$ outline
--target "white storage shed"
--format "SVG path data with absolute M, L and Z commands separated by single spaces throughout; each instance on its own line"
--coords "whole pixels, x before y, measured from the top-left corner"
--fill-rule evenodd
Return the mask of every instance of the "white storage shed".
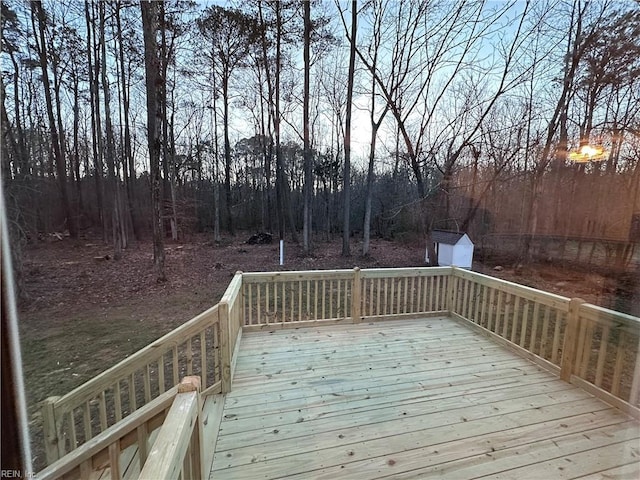
M 431 235 L 434 243 L 439 266 L 453 266 L 470 269 L 472 265 L 474 245 L 467 234 L 457 232 L 442 230 L 433 230 Z M 425 261 L 429 264 L 428 248 L 425 255 Z

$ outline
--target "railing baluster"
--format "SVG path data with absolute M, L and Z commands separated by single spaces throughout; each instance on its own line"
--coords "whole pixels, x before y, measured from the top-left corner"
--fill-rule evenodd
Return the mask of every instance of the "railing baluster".
M 495 330 L 496 334 L 500 335 L 500 327 L 502 323 L 504 317 L 503 312 L 503 304 L 505 295 L 503 291 L 498 291 L 498 296 L 496 314 L 496 321 Z
M 409 282 L 407 277 L 405 277 L 404 282 L 403 303 L 402 309 L 402 313 L 407 313 L 408 299 L 408 286 Z
M 132 374 L 128 376 L 127 380 L 128 384 L 128 389 L 130 413 L 135 411 L 137 407 L 137 404 L 135 388 L 135 380 L 133 372 Z
M 247 301 L 248 299 L 248 323 L 246 318 L 242 325 L 249 324 L 249 325 L 253 323 L 253 284 L 244 284 L 244 288 L 248 290 Z M 206 386 L 206 381 L 203 380 L 203 385 Z
M 548 358 L 547 351 L 547 344 L 548 334 L 549 320 L 551 307 L 544 305 L 544 311 L 545 309 L 544 315 L 542 331 L 541 337 L 540 348 L 540 356 L 546 359 Z
M 535 346 L 537 337 L 537 333 L 539 322 L 539 309 L 540 305 L 539 302 L 535 302 L 533 310 L 532 329 L 531 336 L 529 344 L 529 351 L 535 354 Z
M 355 275 L 353 279 L 344 279 L 343 300 L 343 305 L 344 317 L 351 317 L 355 307 L 359 317 L 361 316 L 362 308 L 362 286 L 359 282 L 359 291 L 357 297 L 359 304 L 356 309 L 354 304 L 355 300 L 354 299 L 356 295 L 355 290 Z
M 464 288 L 463 299 L 462 316 L 468 319 L 469 315 L 469 294 L 470 284 L 471 282 L 467 280 L 463 280 Z
M 302 286 L 302 282 L 300 279 L 298 282 L 298 321 L 304 320 L 303 319 L 303 308 L 302 293 L 303 289 Z
M 579 366 L 580 364 L 579 374 L 581 378 L 586 379 L 587 372 L 590 361 L 593 332 L 593 322 L 587 321 L 583 328 L 585 332 L 584 337 L 582 349 L 582 354 L 579 358 Z
M 282 306 L 281 310 L 282 314 L 282 322 L 286 322 L 287 315 L 286 314 L 286 282 L 282 282 L 281 284 L 282 288 L 281 304 Z
M 612 381 L 611 392 L 613 395 L 618 396 L 620 392 L 620 384 L 624 363 L 624 359 L 626 352 L 624 346 L 626 338 L 626 333 L 622 330 L 618 336 L 618 340 L 616 352 L 616 358 Z
M 322 303 L 322 311 L 321 309 L 323 319 L 327 317 L 325 316 L 326 306 L 326 280 L 322 279 L 322 293 L 321 297 Z
M 186 343 L 186 363 L 187 369 L 186 371 L 188 376 L 191 376 L 193 373 L 193 349 L 192 340 L 193 339 L 189 338 Z
M 602 326 L 602 331 L 600 343 L 600 347 L 598 352 L 598 356 L 596 368 L 595 382 L 594 383 L 597 387 L 601 387 L 603 379 L 605 363 L 606 363 L 606 359 L 610 328 L 608 324 Z
M 179 381 L 179 371 L 178 354 L 178 350 L 177 345 L 173 347 L 172 352 L 172 365 L 173 377 L 172 382 L 175 386 Z
M 521 324 L 520 319 L 520 297 L 516 295 L 512 322 L 510 340 L 512 343 L 516 343 L 516 339 L 518 328 Z M 506 331 L 503 335 L 503 337 L 507 338 Z
M 528 326 L 529 308 L 529 302 L 525 300 L 523 307 L 523 318 L 521 328 L 520 340 L 519 345 L 524 348 L 525 345 Z
M 340 318 L 340 313 L 342 309 L 341 296 L 341 280 L 337 279 L 337 298 L 336 313 L 336 317 Z M 344 316 L 346 317 L 346 313 Z
M 384 284 L 383 305 L 383 310 L 382 314 L 386 315 L 390 313 L 387 307 L 388 303 L 388 278 L 384 278 Z
M 200 340 L 200 359 L 201 357 L 200 366 L 200 375 L 203 389 L 206 389 L 209 385 L 207 381 L 207 355 L 206 334 L 206 330 L 204 330 L 199 334 Z
M 100 423 L 100 427 L 101 427 L 100 431 L 106 430 L 107 426 L 107 417 L 106 400 L 106 396 L 104 390 L 100 395 L 98 400 Z
M 474 310 L 477 303 L 476 299 L 475 294 L 477 287 L 476 283 L 469 281 L 469 291 L 467 307 L 466 317 L 475 323 L 476 319 Z
M 489 288 L 485 285 L 483 285 L 482 290 L 482 297 L 480 315 L 480 325 L 491 330 L 487 326 L 487 304 L 488 290 Z
M 394 303 L 396 299 L 395 290 L 395 283 L 396 283 L 394 278 L 391 278 L 390 281 L 391 282 L 390 295 L 389 303 L 390 309 L 388 313 L 387 311 L 387 314 L 392 315 L 394 314 Z
M 90 404 L 88 400 L 84 405 L 83 410 L 83 422 L 85 438 L 85 442 L 93 437 L 91 419 Z
M 294 320 L 295 309 L 294 305 L 294 301 L 295 299 L 293 282 L 287 282 L 289 292 L 290 300 L 290 321 L 293 322 Z
M 262 320 L 261 310 L 262 306 L 261 295 L 261 291 L 262 289 L 260 284 L 258 284 L 257 287 L 257 323 L 259 324 L 263 323 Z M 250 318 L 250 321 L 253 322 L 253 318 Z
M 506 339 L 508 338 L 509 327 L 511 327 L 511 331 L 514 332 L 517 328 L 516 324 L 519 314 L 519 297 L 515 297 L 514 301 L 514 295 L 505 293 L 503 322 L 502 323 L 502 337 Z M 512 315 L 511 310 L 511 304 L 515 301 L 515 306 Z
M 495 295 L 495 288 L 490 288 L 489 302 L 488 306 L 487 319 L 487 329 L 490 331 L 494 331 L 494 323 L 495 311 L 494 307 Z
M 114 407 L 115 421 L 118 422 L 123 418 L 122 413 L 122 401 L 121 397 L 122 393 L 121 391 L 120 380 L 117 380 L 114 386 Z
M 166 389 L 165 380 L 165 375 L 164 354 L 162 354 L 158 360 L 158 366 L 157 364 L 158 372 L 158 378 L 159 394 L 160 394 L 164 393 Z
M 277 321 L 278 311 L 278 294 L 277 290 L 278 284 L 274 282 L 273 287 L 273 313 L 272 317 L 273 321 Z
M 318 280 L 315 280 L 314 285 L 314 319 L 318 319 Z
M 69 412 L 70 422 L 70 432 L 71 450 L 75 449 L 77 447 L 78 443 L 76 432 L 76 430 L 75 413 L 73 409 Z
M 439 292 L 439 276 L 435 278 L 429 278 L 429 310 L 437 311 L 440 310 L 439 306 L 437 303 L 437 296 L 434 302 L 434 291 L 435 293 Z
M 556 310 L 554 316 L 555 320 L 552 347 L 552 363 L 558 364 L 558 357 L 560 337 L 562 321 L 563 321 L 563 316 L 560 312 Z

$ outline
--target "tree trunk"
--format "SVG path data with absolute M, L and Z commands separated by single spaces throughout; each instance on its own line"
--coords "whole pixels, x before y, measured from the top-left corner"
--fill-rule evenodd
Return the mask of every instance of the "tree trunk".
M 141 5 L 144 45 L 147 103 L 148 145 L 149 149 L 152 213 L 154 256 L 154 263 L 157 281 L 161 282 L 166 280 L 165 270 L 164 235 L 161 204 L 162 198 L 160 171 L 160 158 L 161 148 L 160 127 L 163 121 L 160 97 L 164 91 L 163 86 L 164 79 L 161 75 L 159 52 L 156 36 L 157 32 L 160 28 L 160 3 L 153 1 L 141 0 Z
M 345 150 L 343 188 L 344 201 L 343 224 L 343 233 L 342 256 L 350 256 L 350 187 L 351 181 L 350 177 L 351 173 L 350 163 L 351 143 L 351 132 L 352 104 L 354 83 L 356 46 L 357 24 L 357 0 L 352 0 L 351 5 L 351 27 L 350 54 L 348 72 L 348 77 L 345 125 Z
M 32 12 L 37 18 L 38 32 L 34 32 L 38 42 L 37 49 L 39 54 L 46 105 L 48 119 L 51 132 L 51 138 L 59 187 L 62 199 L 63 209 L 66 217 L 67 225 L 71 238 L 77 238 L 78 234 L 76 228 L 75 219 L 72 214 L 67 187 L 67 180 L 66 163 L 63 150 L 62 149 L 54 115 L 52 97 L 50 87 L 48 71 L 48 60 L 45 35 L 46 23 L 46 18 L 42 5 L 40 1 L 31 1 Z
M 228 86 L 229 78 L 225 75 L 223 75 L 222 82 L 223 104 L 223 119 L 224 141 L 224 147 L 225 167 L 224 171 L 225 177 L 225 195 L 226 203 L 227 229 L 230 235 L 234 235 L 233 221 L 231 207 L 232 200 L 231 195 L 231 149 L 229 135 L 229 97 Z
M 92 142 L 92 147 L 94 162 L 94 176 L 96 192 L 98 220 L 103 234 L 103 240 L 106 240 L 106 234 L 104 208 L 102 174 L 103 176 L 101 131 L 100 122 L 100 111 L 98 97 L 98 72 L 99 68 L 97 58 L 95 65 L 95 76 L 93 72 L 94 68 L 92 49 L 92 39 L 95 29 L 92 29 L 93 22 L 89 12 L 89 2 L 85 2 L 85 17 L 87 29 L 87 59 L 90 81 L 91 126 Z
M 119 0 L 114 8 L 115 12 L 118 46 L 118 52 L 121 69 L 123 121 L 124 125 L 124 151 L 123 172 L 127 172 L 125 176 L 126 180 L 125 186 L 126 192 L 126 203 L 128 210 L 134 237 L 140 240 L 140 235 L 138 223 L 134 208 L 135 202 L 135 188 L 134 186 L 136 178 L 135 167 L 135 162 L 133 158 L 129 117 L 130 104 L 129 87 L 127 80 L 124 56 L 124 52 L 120 11 L 121 3 Z
M 105 19 L 105 3 L 99 4 L 100 12 L 100 35 L 101 57 L 102 64 L 101 71 L 105 117 L 106 145 L 106 155 L 108 178 L 108 204 L 111 211 L 112 224 L 111 224 L 113 248 L 114 248 L 114 259 L 117 260 L 121 257 L 123 248 L 126 248 L 126 237 L 123 236 L 119 179 L 115 167 L 116 162 L 115 155 L 115 141 L 111 119 L 110 98 L 110 87 L 106 73 L 107 60 L 106 62 Z
M 261 46 L 263 66 L 265 70 L 265 75 L 267 87 L 268 115 L 268 129 L 262 128 L 265 139 L 268 132 L 268 145 L 265 145 L 264 156 L 264 163 L 266 190 L 266 228 L 270 233 L 272 229 L 271 168 L 274 150 L 274 143 L 271 128 L 275 123 L 275 113 L 273 100 L 274 96 L 274 90 L 269 67 L 269 60 L 267 46 L 267 36 L 262 36 Z M 258 18 L 261 29 L 266 27 L 262 12 L 262 1 L 258 0 Z M 263 85 L 260 85 L 261 90 Z
M 170 172 L 171 216 L 171 224 L 172 240 L 177 241 L 179 237 L 178 213 L 177 206 L 177 186 L 176 184 L 177 180 L 176 163 L 175 140 L 174 121 L 175 109 L 173 109 L 171 114 L 170 131 Z
M 278 216 L 279 240 L 284 241 L 285 219 L 285 214 L 283 184 L 284 181 L 283 162 L 280 141 L 280 83 L 281 57 L 282 23 L 282 18 L 280 10 L 280 2 L 275 2 L 276 22 L 276 56 L 274 95 L 275 100 L 274 127 L 276 158 L 276 196 Z
M 304 169 L 304 200 L 303 223 L 303 249 L 306 254 L 311 253 L 312 215 L 313 187 L 313 178 L 312 159 L 310 143 L 309 118 L 310 88 L 310 49 L 311 25 L 310 2 L 304 2 L 304 90 L 303 105 Z

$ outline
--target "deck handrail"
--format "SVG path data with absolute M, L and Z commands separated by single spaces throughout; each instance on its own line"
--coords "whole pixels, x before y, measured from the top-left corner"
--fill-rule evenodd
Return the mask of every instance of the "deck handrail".
M 239 271 L 233 277 L 219 304 L 220 308 L 220 316 L 223 320 L 221 323 L 221 355 L 222 359 L 221 384 L 221 393 L 228 393 L 231 389 L 231 383 L 233 372 L 234 353 L 237 349 L 242 331 L 241 319 L 243 315 L 243 299 L 242 295 L 243 273 Z
M 572 299 L 487 276 L 476 272 L 453 268 L 453 302 L 452 315 L 471 322 L 518 352 L 568 381 L 601 398 L 636 418 L 640 418 L 640 318 L 587 303 L 577 297 Z
M 196 377 L 187 377 L 177 386 L 177 394 L 138 477 L 142 480 L 155 479 L 186 479 L 201 480 L 205 478 L 203 459 L 203 423 L 201 413 L 202 409 L 200 395 L 200 379 Z
M 454 267 L 411 268 L 244 273 L 237 272 L 219 303 L 107 371 L 62 397 L 50 399 L 44 404 L 43 417 L 48 461 L 54 460 L 78 447 L 75 429 L 78 419 L 89 425 L 83 442 L 95 435 L 91 426 L 99 418 L 98 433 L 108 427 L 105 417 L 110 388 L 117 391 L 122 383 L 137 384 L 135 375 L 142 375 L 145 397 L 128 412 L 120 412 L 120 420 L 163 392 L 149 388 L 150 369 L 171 353 L 173 357 L 173 380 L 180 375 L 203 375 L 202 394 L 230 392 L 234 363 L 243 330 L 297 327 L 310 325 L 447 315 L 470 323 L 498 341 L 561 377 L 599 396 L 630 414 L 640 418 L 640 319 L 573 299 Z M 201 359 L 215 351 L 216 365 L 213 374 L 193 360 L 194 343 L 199 343 Z M 183 343 L 188 346 L 184 371 L 178 371 L 178 346 Z M 203 340 L 203 331 L 215 327 L 211 346 Z
M 171 386 L 178 383 L 181 376 L 197 374 L 202 377 L 204 389 L 207 393 L 219 393 L 221 389 L 221 359 L 219 355 L 220 324 L 219 307 L 215 305 L 122 361 L 61 397 L 49 397 L 43 403 L 42 414 L 47 462 L 51 463 L 68 453 L 161 394 Z
M 402 316 L 406 318 L 418 316 L 442 314 L 448 311 L 448 301 L 446 296 L 447 280 L 451 273 L 451 267 L 420 267 L 406 268 L 356 269 L 305 271 L 244 273 L 242 278 L 244 309 L 244 329 L 283 328 L 292 324 L 299 326 L 334 323 L 367 321 Z
M 90 472 L 109 468 L 111 473 L 111 478 L 121 478 L 123 472 L 120 472 L 120 456 L 122 451 L 128 448 L 138 447 L 138 457 L 141 463 L 145 462 L 152 432 L 162 425 L 178 391 L 177 386 L 168 390 L 127 417 L 91 439 L 70 453 L 50 465 L 36 475 L 39 480 L 53 480 L 70 476 L 74 476 L 78 478 L 88 478 Z

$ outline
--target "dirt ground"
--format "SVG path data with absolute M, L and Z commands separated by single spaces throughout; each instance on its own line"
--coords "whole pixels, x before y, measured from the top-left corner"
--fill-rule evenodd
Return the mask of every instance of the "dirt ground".
M 39 405 L 46 397 L 64 394 L 216 303 L 236 271 L 305 270 L 320 269 L 424 266 L 424 245 L 373 240 L 370 258 L 360 256 L 361 242 L 353 240 L 351 258 L 341 257 L 341 238 L 331 242 L 317 241 L 312 256 L 304 257 L 300 246 L 287 242 L 284 267 L 278 266 L 278 245 L 246 245 L 247 233 L 217 245 L 205 236 L 195 237 L 187 244 L 166 244 L 166 283 L 156 283 L 152 263 L 152 245 L 148 242 L 140 242 L 129 247 L 119 261 L 112 260 L 110 247 L 95 239 L 87 238 L 76 241 L 54 237 L 29 246 L 25 253 L 24 276 L 28 300 L 20 307 L 20 324 L 23 364 L 34 450 L 34 463 L 38 469 L 44 465 L 41 437 Z M 616 280 L 598 274 L 544 265 L 521 268 L 476 263 L 475 270 L 548 291 L 609 307 L 615 306 Z

